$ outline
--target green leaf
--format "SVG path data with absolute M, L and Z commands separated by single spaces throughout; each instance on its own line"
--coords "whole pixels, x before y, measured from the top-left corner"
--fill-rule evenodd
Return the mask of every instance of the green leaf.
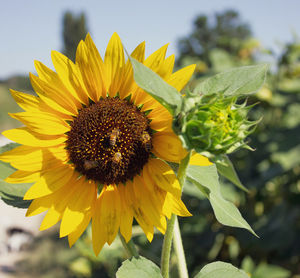
M 199 189 L 202 193 L 206 191 L 208 193 L 204 196 L 207 196 L 211 204 L 217 219 L 221 224 L 233 227 L 243 228 L 249 230 L 253 235 L 257 236 L 250 226 L 242 216 L 237 208 L 234 204 L 224 199 L 221 193 L 220 189 L 219 178 L 215 164 L 210 166 L 203 166 L 189 165 L 187 172 L 187 179 L 193 182 Z
M 140 256 L 139 258 L 133 258 L 122 263 L 122 265 L 118 270 L 116 274 L 116 278 L 162 278 L 162 276 L 159 267 L 156 265 L 151 261 L 145 258 Z
M 216 166 L 219 173 L 220 174 L 226 178 L 238 187 L 243 190 L 247 192 L 249 192 L 249 191 L 241 182 L 236 172 L 232 163 L 227 155 L 223 155 L 212 159 Z
M 265 64 L 258 64 L 260 65 L 248 66 L 234 68 L 211 77 L 202 82 L 196 87 L 194 91 L 206 95 L 215 94 L 223 92 L 225 96 L 242 95 L 246 95 L 253 94 L 261 88 L 265 81 L 266 74 L 268 66 Z
M 128 56 L 130 60 L 133 67 L 135 81 L 138 85 L 140 87 L 148 93 L 165 107 L 172 115 L 176 115 L 180 112 L 182 104 L 182 97 L 180 93 L 176 89 L 165 82 L 162 78 L 147 67 L 133 58 Z
M 240 270 L 232 265 L 230 264 L 219 261 L 217 262 L 211 263 L 202 268 L 200 272 L 194 277 L 196 278 L 249 278 L 249 276 L 242 270 Z
M 274 265 L 268 265 L 264 263 L 261 263 L 256 269 L 253 274 L 252 277 L 255 278 L 289 278 L 291 273 L 287 270 L 278 266 Z
M 22 184 L 13 184 L 7 183 L 3 180 L 15 171 L 15 169 L 8 164 L 0 161 L 0 196 L 3 201 L 7 204 L 18 208 L 26 208 L 30 205 L 31 201 L 26 200 L 22 200 L 24 195 L 31 185 L 31 184 L 26 183 Z M 17 144 L 9 144 L 0 148 L 0 153 L 2 153 L 9 150 L 14 148 L 15 147 L 19 145 Z

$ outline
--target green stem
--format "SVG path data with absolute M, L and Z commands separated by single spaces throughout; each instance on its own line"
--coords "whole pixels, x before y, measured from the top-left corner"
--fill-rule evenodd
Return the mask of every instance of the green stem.
M 167 221 L 167 227 L 166 232 L 164 238 L 162 250 L 161 259 L 161 271 L 163 278 L 169 278 L 169 267 L 170 255 L 171 251 L 172 241 L 174 226 L 176 215 L 172 214 L 171 218 L 168 220 Z
M 139 257 L 139 255 L 134 244 L 132 240 L 128 240 L 130 241 L 126 243 L 126 241 L 123 236 L 119 233 L 119 236 L 126 253 L 128 258 L 134 257 L 137 258 Z
M 179 277 L 182 278 L 188 278 L 188 273 L 185 256 L 182 242 L 179 224 L 178 222 L 178 218 L 176 217 L 175 221 L 174 232 L 173 242 L 174 244 L 174 249 L 177 256 L 178 265 Z
M 161 260 L 161 271 L 163 278 L 169 278 L 169 265 L 170 257 L 172 242 L 174 227 L 176 217 L 177 216 L 172 214 L 171 218 L 167 221 L 167 227 L 165 235 L 162 249 Z M 178 169 L 177 178 L 182 189 L 184 182 L 186 174 L 186 169 L 189 163 L 189 162 L 191 154 L 190 151 L 188 154 L 181 162 Z M 180 257 L 184 257 L 184 253 L 183 253 L 178 256 L 178 253 L 177 256 Z M 179 236 L 180 238 L 180 234 L 179 232 Z

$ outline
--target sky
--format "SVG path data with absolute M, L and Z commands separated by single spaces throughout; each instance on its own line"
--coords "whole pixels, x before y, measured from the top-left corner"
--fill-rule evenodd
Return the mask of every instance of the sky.
M 0 80 L 15 74 L 27 74 L 34 71 L 33 60 L 39 60 L 49 67 L 53 68 L 50 56 L 52 50 L 62 51 L 62 19 L 64 11 L 70 11 L 78 14 L 82 12 L 86 13 L 88 29 L 101 54 L 104 54 L 106 46 L 113 32 L 117 32 L 126 48 L 130 51 L 134 49 L 136 45 L 146 40 L 146 51 L 148 55 L 166 43 L 170 43 L 168 54 L 177 53 L 177 42 L 179 38 L 188 35 L 192 30 L 192 23 L 196 16 L 203 13 L 209 15 L 231 8 L 236 9 L 240 14 L 242 20 L 250 24 L 255 37 L 260 40 L 263 46 L 279 51 L 281 43 L 292 41 L 293 32 L 300 35 L 300 0 L 211 0 L 207 1 L 199 0 L 153 0 L 149 1 L 137 0 L 112 0 L 108 1 L 96 0 L 53 0 L 49 1 L 31 0 L 0 0 L 1 5 L 0 14 Z

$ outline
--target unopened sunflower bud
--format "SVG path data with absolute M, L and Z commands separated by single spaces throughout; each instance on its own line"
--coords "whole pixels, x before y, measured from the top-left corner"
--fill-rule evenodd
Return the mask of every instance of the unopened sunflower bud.
M 222 94 L 206 96 L 193 96 L 190 94 L 186 96 L 184 111 L 179 115 L 174 123 L 174 129 L 180 136 L 184 144 L 187 149 L 194 149 L 198 152 L 209 152 L 216 155 L 230 153 L 241 147 L 250 148 L 245 141 L 246 137 L 254 130 L 258 121 L 251 121 L 247 120 L 247 114 L 252 106 L 246 106 L 246 101 L 242 104 L 237 104 L 237 97 L 226 97 Z

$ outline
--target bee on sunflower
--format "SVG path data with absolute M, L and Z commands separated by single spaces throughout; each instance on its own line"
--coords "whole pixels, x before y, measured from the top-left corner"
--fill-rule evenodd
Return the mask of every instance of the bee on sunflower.
M 40 62 L 36 61 L 35 65 L 38 76 L 30 74 L 30 79 L 37 96 L 11 90 L 12 95 L 18 104 L 25 112 L 10 114 L 10 116 L 22 122 L 26 126 L 2 132 L 4 136 L 22 145 L 0 155 L 1 160 L 9 163 L 17 170 L 5 180 L 10 183 L 34 183 L 24 196 L 24 200 L 32 200 L 26 215 L 31 216 L 47 211 L 39 229 L 44 230 L 60 222 L 60 237 L 68 236 L 70 247 L 74 244 L 92 221 L 92 235 L 94 252 L 97 256 L 105 243 L 112 244 L 119 230 L 127 243 L 131 239 L 133 218 L 140 225 L 149 241 L 153 239 L 154 227 L 164 234 L 166 230 L 166 218 L 170 219 L 171 215 L 187 216 L 191 215 L 181 200 L 181 188 L 174 172 L 167 162 L 180 162 L 187 154 L 179 139 L 172 129 L 172 116 L 166 108 L 139 87 L 134 81 L 132 65 L 129 60 L 125 61 L 124 49 L 119 37 L 115 32 L 109 41 L 103 61 L 89 34 L 78 46 L 75 63 L 56 51 L 52 51 L 52 59 L 56 72 L 51 70 Z M 179 91 L 184 87 L 192 75 L 196 65 L 191 65 L 173 73 L 174 54 L 166 58 L 167 45 L 162 47 L 145 59 L 145 42 L 136 47 L 131 56 L 159 75 L 162 79 Z M 204 157 L 196 153 L 191 160 L 194 165 L 207 165 L 212 164 Z

